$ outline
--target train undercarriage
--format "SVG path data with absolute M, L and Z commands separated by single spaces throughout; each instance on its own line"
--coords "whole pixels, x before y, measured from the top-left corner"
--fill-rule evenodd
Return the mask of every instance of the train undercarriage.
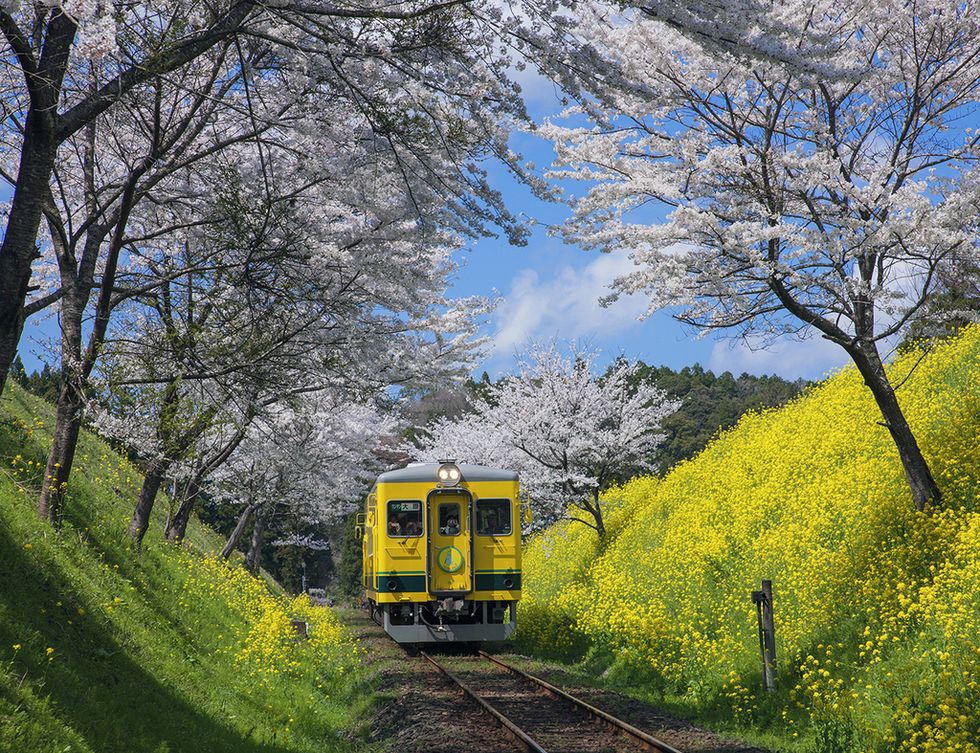
M 516 626 L 516 602 L 500 601 L 476 601 L 450 597 L 446 597 L 428 602 L 415 602 L 391 604 L 370 604 L 372 616 L 397 643 L 421 643 L 470 642 L 504 640 L 512 634 Z

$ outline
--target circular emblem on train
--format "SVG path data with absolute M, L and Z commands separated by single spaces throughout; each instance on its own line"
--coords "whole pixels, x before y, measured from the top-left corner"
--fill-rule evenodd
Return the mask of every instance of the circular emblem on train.
M 454 546 L 447 546 L 439 551 L 437 558 L 437 564 L 445 573 L 456 573 L 463 565 L 463 556 L 460 550 Z

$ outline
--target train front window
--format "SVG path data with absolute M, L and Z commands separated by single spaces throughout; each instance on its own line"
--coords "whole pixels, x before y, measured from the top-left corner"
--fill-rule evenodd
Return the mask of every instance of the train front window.
M 477 535 L 501 536 L 511 535 L 512 529 L 511 511 L 512 507 L 511 501 L 506 499 L 481 499 L 476 501 L 476 512 L 477 524 L 476 531 Z
M 438 516 L 439 517 L 438 524 L 440 534 L 448 536 L 455 536 L 461 534 L 460 513 L 460 505 L 457 503 L 443 503 L 439 505 Z
M 420 537 L 423 531 L 422 516 L 422 502 L 417 500 L 388 501 L 387 512 L 387 529 L 389 537 Z

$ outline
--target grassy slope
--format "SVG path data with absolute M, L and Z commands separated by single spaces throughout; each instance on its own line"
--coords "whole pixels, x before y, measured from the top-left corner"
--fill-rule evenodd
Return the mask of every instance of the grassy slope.
M 87 434 L 82 438 L 63 525 L 59 533 L 37 520 L 33 502 L 50 437 L 52 406 L 10 386 L 0 403 L 0 751 L 175 752 L 325 751 L 351 748 L 336 732 L 356 716 L 354 664 L 333 654 L 352 651 L 349 646 L 298 646 L 274 631 L 289 630 L 282 597 L 275 598 L 201 558 L 218 550 L 221 542 L 192 520 L 184 553 L 161 541 L 162 510 L 158 509 L 142 553 L 133 555 L 124 532 L 141 478 L 135 469 L 100 440 Z M 253 650 L 246 662 L 235 658 L 249 640 Z M 323 642 L 330 631 L 328 615 L 314 616 L 326 625 Z M 208 591 L 218 579 L 222 591 Z
M 613 534 L 600 547 L 590 532 L 562 523 L 538 538 L 525 557 L 527 603 L 522 606 L 521 640 L 534 651 L 575 657 L 592 648 L 587 669 L 595 675 L 610 666 L 609 680 L 677 702 L 693 714 L 750 730 L 771 729 L 770 743 L 781 749 L 834 751 L 980 751 L 980 338 L 978 327 L 922 359 L 910 353 L 892 366 L 903 404 L 946 497 L 943 510 L 932 515 L 915 514 L 895 450 L 865 387 L 853 370 L 846 370 L 782 409 L 749 415 L 691 462 L 679 465 L 662 480 L 640 478 L 607 495 Z M 771 698 L 759 693 L 759 662 L 754 610 L 749 595 L 763 577 L 774 579 L 781 691 Z

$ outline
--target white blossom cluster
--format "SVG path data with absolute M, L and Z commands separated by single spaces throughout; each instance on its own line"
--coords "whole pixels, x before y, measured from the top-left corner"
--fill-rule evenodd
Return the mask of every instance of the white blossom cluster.
M 226 464 L 216 471 L 213 478 L 215 493 L 220 497 L 242 505 L 257 505 L 269 511 L 289 509 L 292 514 L 316 523 L 333 523 L 354 509 L 383 465 L 378 456 L 380 438 L 395 432 L 392 417 L 367 404 L 337 403 L 325 395 L 306 397 L 293 408 L 279 410 L 255 422 L 246 439 Z
M 680 406 L 659 388 L 633 380 L 635 367 L 621 358 L 599 377 L 595 372 L 597 352 L 574 344 L 563 346 L 555 342 L 534 347 L 520 358 L 518 373 L 494 383 L 485 397 L 475 402 L 473 412 L 456 419 L 440 419 L 433 425 L 419 455 L 427 459 L 449 458 L 515 470 L 519 473 L 522 489 L 529 493 L 539 526 L 566 515 L 579 516 L 589 525 L 602 527 L 599 491 L 633 473 L 651 469 L 648 460 L 665 437 L 660 428 L 663 420 Z
M 649 14 L 635 9 L 612 15 L 604 4 L 590 3 L 579 7 L 580 33 L 589 37 L 631 85 L 599 92 L 584 124 L 578 108 L 540 130 L 554 145 L 558 156 L 550 177 L 582 182 L 585 192 L 568 198 L 574 214 L 563 229 L 568 239 L 587 247 L 631 254 L 636 269 L 616 282 L 613 296 L 641 292 L 649 296 L 650 310 L 680 306 L 684 320 L 709 328 L 739 326 L 779 335 L 809 325 L 843 345 L 853 338 L 876 340 L 892 336 L 929 294 L 937 266 L 955 255 L 976 257 L 978 192 L 976 163 L 980 142 L 969 117 L 980 102 L 980 16 L 974 3 L 830 2 L 757 3 L 750 1 L 712 4 L 715 14 L 698 13 L 699 5 L 653 3 Z M 759 18 L 763 5 L 771 8 L 754 44 L 741 44 L 741 54 L 704 40 L 730 38 L 747 19 Z M 829 67 L 822 71 L 807 62 L 824 61 Z M 666 221 L 650 221 L 666 207 Z

